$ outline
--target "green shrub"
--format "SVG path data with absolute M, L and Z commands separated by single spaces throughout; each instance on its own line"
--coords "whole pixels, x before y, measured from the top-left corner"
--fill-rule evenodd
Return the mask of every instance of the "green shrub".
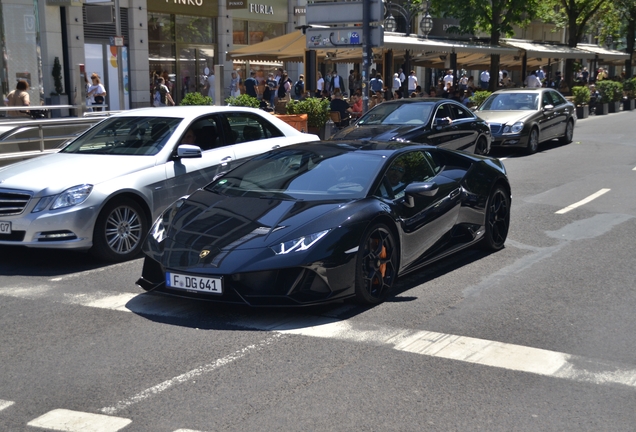
M 589 88 L 585 86 L 572 87 L 572 94 L 574 98 L 574 102 L 576 106 L 581 106 L 589 104 L 591 98 L 591 94 Z
M 632 78 L 630 79 L 626 79 L 623 84 L 623 90 L 625 91 L 626 95 L 629 99 L 636 99 L 636 78 Z
M 250 107 L 259 108 L 260 104 L 259 100 L 256 98 L 246 94 L 242 94 L 237 97 L 230 97 L 225 99 L 225 103 L 230 106 L 235 106 Z
M 323 127 L 329 118 L 330 106 L 330 102 L 328 99 L 314 98 L 313 97 L 298 101 L 292 100 L 286 104 L 287 114 L 308 114 L 308 126 L 319 128 Z
M 469 99 L 476 107 L 480 106 L 492 93 L 492 92 L 484 90 L 482 91 L 475 91 L 473 95 Z
M 55 92 L 51 94 L 59 95 L 63 94 L 62 75 L 62 68 L 58 57 L 54 57 L 54 64 L 52 70 L 52 75 L 54 80 L 54 84 Z
M 619 82 L 608 80 L 602 80 L 596 82 L 596 86 L 601 96 L 601 103 L 619 102 L 622 98 L 623 94 L 623 85 Z
M 202 105 L 213 105 L 213 101 L 211 97 L 207 96 L 204 96 L 197 92 L 193 92 L 191 93 L 187 93 L 181 101 L 179 105 L 183 106 Z

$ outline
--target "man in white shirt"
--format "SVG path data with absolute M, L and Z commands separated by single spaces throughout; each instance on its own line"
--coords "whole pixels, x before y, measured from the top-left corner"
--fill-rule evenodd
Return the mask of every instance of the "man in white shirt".
M 449 82 L 450 83 L 452 87 L 454 83 L 454 77 L 453 72 L 454 71 L 449 69 L 446 74 L 443 78 L 445 88 L 446 87 L 447 87 Z
M 414 70 L 411 70 L 408 79 L 408 93 L 409 97 L 415 91 L 418 84 L 418 81 Z
M 536 76 L 534 71 L 527 76 L 525 81 L 524 83 L 526 87 L 531 88 L 538 88 L 542 86 L 542 84 L 538 77 Z
M 398 73 L 394 73 L 393 77 L 392 92 L 394 93 L 401 88 L 401 81 L 400 81 Z
M 402 83 L 403 83 L 406 78 L 402 68 L 399 68 L 398 73 L 398 77 Z
M 488 70 L 485 70 L 481 72 L 480 77 L 480 85 L 481 89 L 486 90 L 488 89 L 488 87 L 490 79 L 490 75 Z

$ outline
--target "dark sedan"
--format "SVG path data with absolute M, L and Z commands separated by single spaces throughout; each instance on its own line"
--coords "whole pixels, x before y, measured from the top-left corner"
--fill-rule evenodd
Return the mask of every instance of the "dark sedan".
M 339 131 L 333 135 L 332 140 L 410 141 L 416 143 L 427 144 L 454 150 L 461 150 L 483 155 L 489 152 L 491 140 L 491 133 L 487 123 L 476 116 L 465 106 L 450 99 L 428 98 L 411 98 L 384 102 L 376 106 L 364 115 L 353 125 Z
M 499 160 L 435 147 L 405 143 L 349 142 L 320 142 L 290 146 L 255 158 L 221 176 L 204 188 L 176 202 L 159 217 L 151 229 L 144 247 L 145 259 L 141 278 L 136 283 L 143 288 L 171 295 L 223 302 L 245 303 L 253 306 L 268 305 L 296 306 L 317 304 L 352 297 L 365 304 L 376 304 L 386 298 L 398 276 L 411 272 L 461 249 L 478 244 L 489 250 L 499 250 L 504 246 L 509 226 L 511 194 L 504 166 Z
M 537 151 L 540 143 L 549 140 L 558 139 L 563 143 L 570 143 L 573 138 L 573 132 L 576 119 L 576 112 L 574 104 L 566 100 L 558 91 L 548 88 L 507 89 L 496 91 L 478 107 L 476 114 L 489 123 L 492 133 L 492 147 L 515 147 L 522 148 L 531 154 Z

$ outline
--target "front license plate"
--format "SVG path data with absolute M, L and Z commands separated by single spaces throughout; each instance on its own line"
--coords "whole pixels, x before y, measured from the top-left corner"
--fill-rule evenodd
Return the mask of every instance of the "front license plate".
M 0 234 L 11 234 L 12 232 L 11 222 L 0 222 Z
M 166 275 L 166 285 L 171 288 L 193 291 L 197 291 L 215 294 L 222 294 L 222 278 L 214 277 L 203 277 L 186 275 L 175 273 L 168 273 Z

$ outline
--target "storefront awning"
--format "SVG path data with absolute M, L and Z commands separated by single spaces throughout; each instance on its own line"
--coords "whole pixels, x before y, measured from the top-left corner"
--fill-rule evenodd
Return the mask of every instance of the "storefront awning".
M 424 39 L 420 37 L 412 36 L 405 36 L 401 34 L 385 33 L 384 38 L 384 49 L 402 50 L 411 50 L 415 52 L 436 53 L 479 54 L 498 54 L 502 55 L 509 54 L 513 55 L 517 53 L 517 50 L 513 48 L 463 41 L 459 41 L 430 39 Z
M 255 61 L 278 62 L 303 62 L 306 44 L 305 35 L 299 30 L 255 44 L 242 47 L 228 53 L 229 58 L 235 60 Z
M 577 47 L 583 50 L 588 51 L 592 53 L 597 57 L 599 61 L 607 61 L 611 62 L 616 61 L 624 61 L 629 59 L 629 54 L 620 51 L 612 50 L 601 47 L 597 45 L 587 44 L 578 44 Z
M 512 39 L 503 39 L 502 42 L 505 46 L 516 48 L 525 52 L 527 58 L 539 58 L 543 59 L 543 63 L 547 63 L 549 58 L 558 59 L 595 59 L 595 53 L 578 48 L 572 48 L 564 45 L 556 44 L 544 43 Z

